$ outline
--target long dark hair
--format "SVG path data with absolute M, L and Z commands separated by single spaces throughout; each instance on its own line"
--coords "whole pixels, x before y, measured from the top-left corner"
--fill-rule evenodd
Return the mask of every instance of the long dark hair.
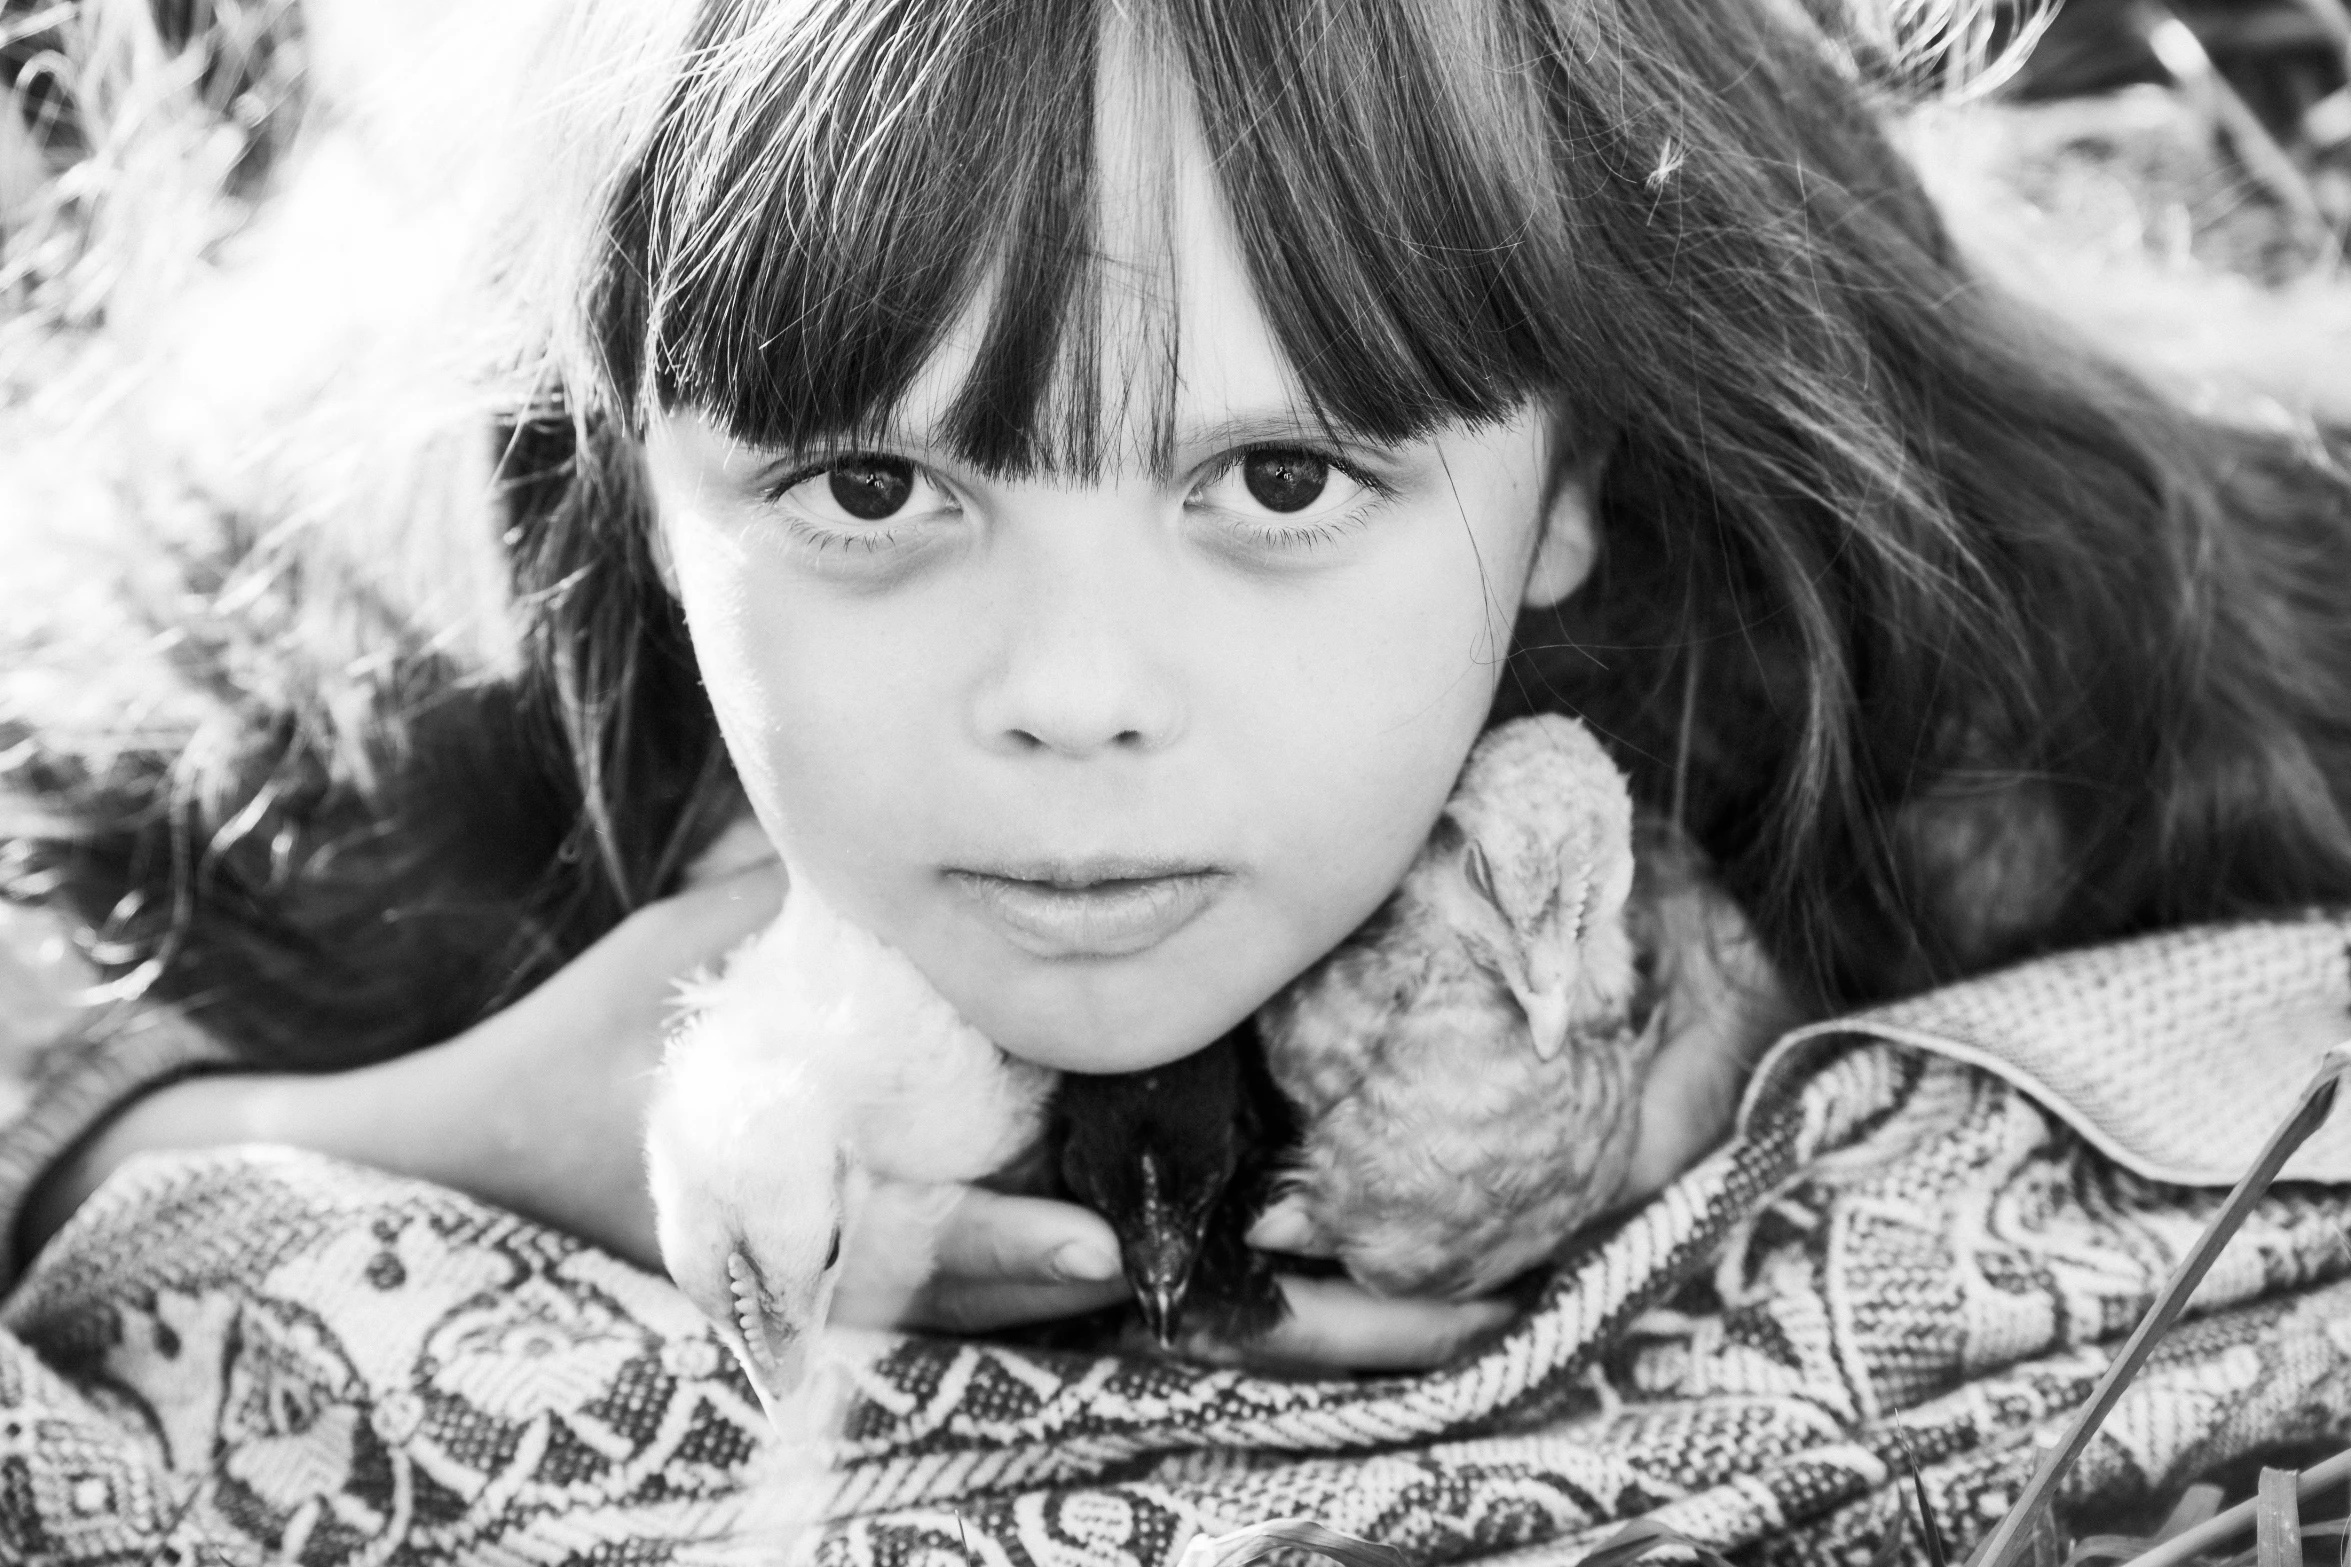
M 521 661 L 496 679 L 413 659 L 372 689 L 365 723 L 407 715 L 366 785 L 304 793 L 284 780 L 325 777 L 317 746 L 261 743 L 194 807 L 162 761 L 97 780 L 19 723 L 16 782 L 69 808 L 70 829 L 15 840 L 17 872 L 73 899 L 163 994 L 209 1002 L 223 1032 L 268 1054 L 302 1050 L 282 1018 L 330 1021 L 336 1060 L 417 1044 L 510 997 L 665 886 L 722 814 L 732 786 L 680 621 L 652 571 L 633 439 L 653 412 L 690 403 L 764 443 L 852 440 L 887 414 L 956 320 L 982 301 L 986 328 L 949 423 L 965 459 L 996 471 L 1094 471 L 1120 451 L 1162 452 L 1169 376 L 1124 341 L 1133 313 L 1099 256 L 1096 103 L 1111 12 L 1153 80 L 1190 95 L 1264 311 L 1312 406 L 1353 429 L 1391 438 L 1551 400 L 1581 460 L 1603 461 L 1598 572 L 1567 605 L 1523 623 L 1499 709 L 1577 711 L 1608 739 L 1643 800 L 1687 826 L 1785 967 L 1826 1007 L 1897 994 L 2031 953 L 2162 926 L 2351 898 L 2350 484 L 2320 444 L 2195 419 L 1972 273 L 1880 124 L 1864 39 L 1831 8 L 1697 0 L 1308 0 L 1277 6 L 1196 0 L 704 1 L 589 159 L 543 393 L 495 430 Z M 381 1015 L 385 989 L 336 992 L 327 976 L 372 966 L 444 1001 L 429 1017 Z M 487 950 L 453 909 L 527 934 Z

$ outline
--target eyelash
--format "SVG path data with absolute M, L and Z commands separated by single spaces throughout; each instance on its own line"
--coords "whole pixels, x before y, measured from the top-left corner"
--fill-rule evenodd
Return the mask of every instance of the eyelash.
M 878 554 L 896 545 L 901 537 L 897 530 L 885 527 L 850 531 L 834 529 L 803 515 L 786 515 L 786 530 L 790 537 L 822 554 L 836 551 Z M 854 458 L 879 454 L 849 451 L 824 462 L 798 465 L 779 478 L 761 482 L 754 493 L 761 503 L 778 508 L 790 491 L 830 471 L 835 466 Z M 927 471 L 916 465 L 916 472 L 928 479 Z
M 1369 510 L 1397 495 L 1396 487 L 1361 465 L 1325 448 L 1286 443 L 1249 446 L 1227 453 L 1194 481 L 1193 494 L 1228 476 L 1251 456 L 1269 452 L 1297 452 L 1311 457 L 1365 489 L 1369 501 L 1313 524 L 1293 524 L 1254 528 L 1251 542 L 1278 550 L 1311 550 L 1363 527 Z M 887 527 L 849 531 L 833 529 L 805 516 L 790 516 L 786 524 L 791 537 L 821 553 L 836 551 L 877 554 L 900 543 L 900 533 Z M 761 484 L 756 493 L 763 503 L 778 507 L 788 493 L 859 453 L 850 453 L 822 463 L 798 465 L 781 477 Z M 1186 508 L 1199 504 L 1187 497 Z
M 899 535 L 894 532 L 844 532 L 830 529 L 804 518 L 795 518 L 788 523 L 788 530 L 794 539 L 811 547 L 821 554 L 835 551 L 877 554 L 899 543 Z
M 1310 550 L 1361 528 L 1374 507 L 1396 497 L 1397 488 L 1362 466 L 1331 450 L 1299 443 L 1270 443 L 1241 448 L 1225 455 L 1195 482 L 1195 492 L 1228 476 L 1251 456 L 1266 453 L 1299 453 L 1310 457 L 1362 487 L 1370 498 L 1355 507 L 1312 524 L 1289 524 L 1255 528 L 1253 542 L 1269 545 L 1276 549 Z

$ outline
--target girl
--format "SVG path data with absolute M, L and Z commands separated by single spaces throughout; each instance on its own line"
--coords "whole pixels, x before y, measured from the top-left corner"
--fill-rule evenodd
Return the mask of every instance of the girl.
M 1523 710 L 1575 711 L 1607 738 L 1643 801 L 1698 841 L 1808 1011 L 1850 1008 L 2063 946 L 2351 896 L 2351 644 L 2341 530 L 2351 489 L 2317 444 L 2192 418 L 1972 275 L 1875 119 L 1868 35 L 1834 9 L 1742 0 L 1319 0 L 1299 4 L 600 0 L 561 9 L 520 228 L 495 253 L 528 343 L 528 395 L 491 413 L 512 648 L 477 665 L 381 604 L 369 654 L 315 669 L 293 655 L 333 587 L 257 547 L 176 656 L 183 698 L 161 736 L 77 733 L 21 700 L 7 720 L 11 785 L 46 813 L 11 843 L 11 877 L 88 921 L 99 961 L 159 1007 L 16 1134 L 15 1164 L 42 1177 L 18 1244 L 32 1248 L 133 1151 L 288 1140 L 460 1187 L 651 1261 L 636 1135 L 668 985 L 773 912 L 778 878 L 709 855 L 744 808 L 795 869 L 916 960 L 964 1014 L 1016 1053 L 1071 1070 L 1138 1069 L 1210 1041 L 1363 920 L 1403 871 L 1481 725 Z M 916 1320 L 976 1326 L 1080 1310 L 1117 1296 L 1108 1232 L 1074 1208 L 974 1192 Z M 1285 1355 L 1393 1367 L 1434 1362 L 1503 1315 L 1302 1285 Z M 1761 1025 L 1731 1017 L 1692 1028 L 1650 1087 L 1638 1197 L 1722 1135 L 1725 1076 Z

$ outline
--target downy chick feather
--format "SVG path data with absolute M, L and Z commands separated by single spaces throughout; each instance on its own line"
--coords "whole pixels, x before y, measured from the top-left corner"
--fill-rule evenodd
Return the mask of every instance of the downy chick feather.
M 843 1258 L 868 1226 L 886 1224 L 888 1266 L 908 1291 L 925 1277 L 952 1186 L 994 1172 L 1037 1139 L 1055 1074 L 1007 1055 L 963 1021 L 903 954 L 843 917 L 803 879 L 794 878 L 777 921 L 732 952 L 716 975 L 687 983 L 649 1115 L 646 1154 L 664 1264 L 735 1351 L 780 1427 L 811 1369 L 812 1340 L 826 1317 Z
M 1252 1233 L 1262 1244 L 1335 1255 L 1361 1284 L 1386 1294 L 1480 1295 L 1550 1256 L 1616 1196 L 1632 1153 L 1642 1075 L 1655 1046 L 1650 988 L 1626 915 L 1634 880 L 1632 808 L 1622 775 L 1580 722 L 1550 714 L 1505 725 L 1479 741 L 1437 826 L 1396 892 L 1365 927 L 1265 1008 L 1259 1019 L 1271 1072 L 1300 1110 L 1304 1131 L 1283 1198 Z

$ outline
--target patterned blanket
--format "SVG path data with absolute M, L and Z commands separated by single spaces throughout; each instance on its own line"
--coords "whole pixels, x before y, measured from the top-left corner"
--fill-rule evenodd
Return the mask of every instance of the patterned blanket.
M 2351 926 L 2319 920 L 2177 934 L 2046 962 L 1790 1038 L 1757 1071 L 1734 1140 L 1561 1268 L 1529 1315 L 1464 1361 L 1422 1378 L 1309 1381 L 966 1341 L 839 1335 L 831 1350 L 850 1393 L 823 1525 L 804 1544 L 838 1567 L 1046 1567 L 1168 1563 L 1189 1536 L 1295 1513 L 1404 1547 L 1415 1560 L 1570 1564 L 1628 1516 L 1645 1514 L 1759 1563 L 1862 1561 L 1893 1517 L 1904 1450 L 1916 1457 L 1941 1525 L 1962 1549 L 1989 1527 L 2219 1199 L 2232 1179 L 2348 1016 Z M 51 1244 L 0 1313 L 0 1559 L 31 1563 L 649 1563 L 711 1559 L 760 1504 L 764 1421 L 719 1343 L 664 1280 L 460 1194 L 287 1150 L 242 1148 L 130 1165 Z M 2061 1509 L 2077 1521 L 2147 1507 L 2198 1474 L 2266 1448 L 2351 1438 L 2351 1186 L 2351 1128 L 2322 1132 L 2249 1224 L 2077 1470 Z

